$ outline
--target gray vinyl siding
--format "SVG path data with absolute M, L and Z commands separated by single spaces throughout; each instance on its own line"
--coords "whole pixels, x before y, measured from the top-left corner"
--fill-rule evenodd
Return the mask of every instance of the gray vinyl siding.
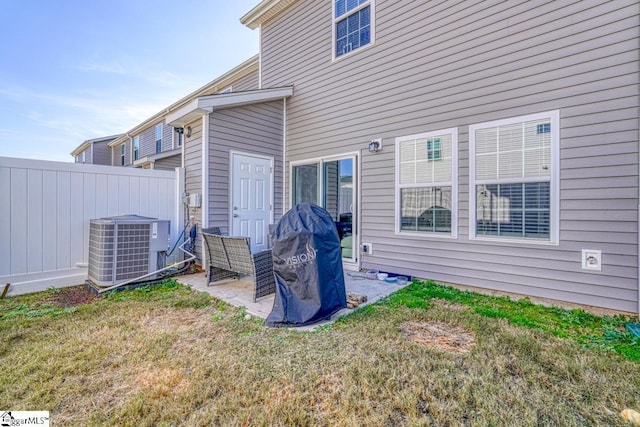
M 199 120 L 190 124 L 192 131 L 191 137 L 185 137 L 185 185 L 187 194 L 202 194 L 202 122 Z M 188 219 L 193 218 L 200 231 L 202 224 L 202 208 L 195 209 L 190 208 L 188 215 Z M 201 263 L 202 257 L 202 240 L 199 232 L 196 239 L 196 254 Z
M 262 87 L 267 88 L 294 84 L 295 94 L 287 103 L 286 155 L 289 162 L 361 150 L 361 241 L 372 242 L 374 255 L 363 258 L 362 266 L 434 279 L 439 281 L 548 298 L 627 311 L 638 311 L 638 209 L 639 5 L 635 0 L 564 2 L 521 1 L 409 2 L 376 1 L 375 43 L 332 62 L 331 2 L 320 0 L 299 1 L 262 27 Z M 552 110 L 560 110 L 560 245 L 492 243 L 469 239 L 469 125 Z M 395 235 L 395 137 L 456 127 L 459 133 L 458 204 L 458 239 L 442 239 Z M 581 269 L 581 249 L 602 249 L 602 272 L 586 272 Z M 383 151 L 371 155 L 365 148 L 372 138 L 383 138 Z
M 92 164 L 91 147 L 90 145 L 90 147 L 84 150 L 77 155 L 75 159 L 75 163 L 79 163 Z M 82 156 L 83 152 L 85 154 L 85 158 L 83 162 L 82 160 Z
M 156 124 L 137 134 L 140 136 L 140 151 L 139 158 L 156 154 L 155 135 L 155 129 Z M 172 149 L 172 136 L 173 128 L 163 123 L 162 144 L 162 152 L 167 151 Z
M 111 148 L 107 145 L 109 141 L 102 141 L 100 142 L 93 143 L 93 151 L 92 164 L 103 165 L 111 165 L 110 153 Z
M 258 72 L 256 71 L 245 76 L 241 78 L 232 85 L 233 92 L 237 92 L 242 91 L 258 89 L 259 85 L 259 81 Z
M 236 151 L 242 153 L 274 157 L 274 220 L 277 221 L 282 215 L 282 182 L 283 178 L 282 155 L 283 123 L 283 101 L 274 101 L 214 111 L 210 116 L 210 178 L 209 217 L 211 226 L 219 226 L 223 232 L 228 232 L 229 226 L 229 192 L 231 172 L 230 167 L 230 151 Z
M 131 164 L 131 140 L 127 140 L 124 142 L 116 146 L 111 148 L 112 162 L 112 166 L 123 166 L 121 163 L 121 147 L 124 143 L 125 147 L 125 167 Z
M 176 155 L 172 156 L 161 159 L 156 160 L 154 163 L 154 169 L 163 170 L 174 170 L 182 165 L 181 154 Z

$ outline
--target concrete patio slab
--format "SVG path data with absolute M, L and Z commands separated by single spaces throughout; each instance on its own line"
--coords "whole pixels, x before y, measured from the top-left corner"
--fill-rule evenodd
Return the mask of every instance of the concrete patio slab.
M 234 306 L 245 307 L 248 314 L 264 319 L 271 313 L 274 300 L 274 295 L 261 298 L 253 303 L 253 285 L 250 277 L 242 277 L 237 280 L 233 279 L 225 280 L 208 284 L 204 272 L 176 277 L 177 281 L 213 296 Z M 311 325 L 292 328 L 296 330 L 307 331 L 333 322 L 340 317 L 350 313 L 359 308 L 377 301 L 406 286 L 383 281 L 367 279 L 364 273 L 345 271 L 345 287 L 347 292 L 352 292 L 367 296 L 367 301 L 354 309 L 345 308 L 334 314 L 330 319 Z

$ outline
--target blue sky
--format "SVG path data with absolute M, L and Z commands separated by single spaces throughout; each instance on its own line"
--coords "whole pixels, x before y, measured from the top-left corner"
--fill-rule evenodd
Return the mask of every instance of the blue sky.
M 258 4 L 256 0 L 3 0 L 0 15 L 3 19 L 0 28 L 0 156 L 72 161 L 70 152 L 85 140 L 124 132 L 174 102 L 258 53 L 258 33 L 242 25 L 238 19 Z

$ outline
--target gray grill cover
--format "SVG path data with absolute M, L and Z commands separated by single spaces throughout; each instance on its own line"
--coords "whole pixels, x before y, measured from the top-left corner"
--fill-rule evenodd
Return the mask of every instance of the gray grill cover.
M 346 307 L 346 296 L 340 243 L 333 219 L 327 211 L 316 205 L 306 203 L 295 206 L 283 216 L 275 228 L 273 238 L 274 244 L 273 250 L 274 272 L 276 284 L 276 294 L 272 311 L 265 321 L 268 326 L 299 326 L 315 323 L 328 318 L 342 308 Z

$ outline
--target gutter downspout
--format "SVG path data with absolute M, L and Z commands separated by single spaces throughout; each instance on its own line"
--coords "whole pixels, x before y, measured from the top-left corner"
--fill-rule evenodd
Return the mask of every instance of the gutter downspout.
M 202 215 L 202 228 L 209 228 L 209 147 L 209 134 L 210 132 L 209 127 L 210 117 L 208 113 L 202 115 L 202 195 L 201 199 L 202 207 L 201 211 Z
M 258 64 L 258 89 L 262 89 L 262 53 L 261 55 L 262 49 L 262 25 L 260 25 L 258 33 L 259 39 L 259 43 Z
M 287 180 L 288 171 L 286 169 L 286 142 L 287 120 L 287 98 L 283 98 L 283 140 L 282 167 L 282 175 L 283 179 L 282 184 L 282 206 L 281 217 L 285 214 L 286 210 L 287 200 L 286 194 Z

